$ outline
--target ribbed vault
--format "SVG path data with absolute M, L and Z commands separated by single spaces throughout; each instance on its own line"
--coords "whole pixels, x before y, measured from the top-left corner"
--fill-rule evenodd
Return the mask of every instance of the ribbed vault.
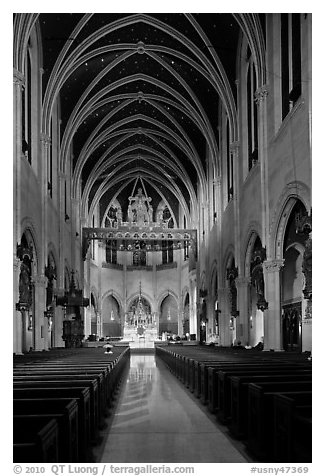
M 136 178 L 141 176 L 158 203 L 162 199 L 177 216 L 177 202 L 181 208 L 188 223 L 195 220 L 199 198 L 207 201 L 207 179 L 212 170 L 215 177 L 221 174 L 218 131 L 222 108 L 228 117 L 231 142 L 237 140 L 236 83 L 237 40 L 242 33 L 246 36 L 257 66 L 258 86 L 265 82 L 263 31 L 258 14 L 182 14 L 178 13 L 144 14 L 52 14 L 16 14 L 14 25 L 15 45 L 21 45 L 14 49 L 14 66 L 19 71 L 24 71 L 24 53 L 31 29 L 36 23 L 43 47 L 43 113 L 41 125 L 43 134 L 50 136 L 51 115 L 56 101 L 60 102 L 61 127 L 60 134 L 60 170 L 63 174 L 72 169 L 72 196 L 81 199 L 83 213 L 89 224 L 96 206 L 104 213 L 115 198 L 123 204 L 123 196 Z

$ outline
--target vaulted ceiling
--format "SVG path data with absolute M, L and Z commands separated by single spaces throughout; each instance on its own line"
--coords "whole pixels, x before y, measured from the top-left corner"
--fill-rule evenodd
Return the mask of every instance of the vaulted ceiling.
M 177 219 L 179 202 L 189 216 L 197 204 L 198 183 L 204 192 L 206 185 L 208 156 L 212 160 L 218 174 L 218 125 L 221 102 L 231 120 L 236 116 L 236 63 L 240 30 L 245 21 L 244 16 L 228 14 L 183 14 L 179 13 L 161 14 L 64 14 L 51 13 L 38 15 L 43 49 L 43 129 L 48 128 L 53 100 L 60 95 L 61 123 L 61 150 L 60 167 L 63 172 L 68 169 L 72 160 L 74 195 L 81 191 L 87 212 L 99 203 L 102 214 L 112 199 L 117 198 L 125 210 L 136 178 L 141 176 L 154 207 L 163 199 L 170 205 Z

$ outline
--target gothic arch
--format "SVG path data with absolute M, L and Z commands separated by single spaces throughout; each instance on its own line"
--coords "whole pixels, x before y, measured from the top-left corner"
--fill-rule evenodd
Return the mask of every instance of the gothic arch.
M 22 220 L 21 233 L 21 238 L 25 234 L 27 241 L 32 245 L 33 249 L 33 263 L 32 268 L 35 274 L 39 274 L 41 271 L 40 267 L 41 267 L 40 259 L 41 253 L 39 244 L 37 238 L 37 234 L 31 218 L 27 217 Z
M 152 313 L 155 312 L 155 307 L 151 296 L 141 290 L 141 296 L 149 303 L 151 310 Z M 139 297 L 139 292 L 134 292 L 127 300 L 126 305 L 126 309 L 127 311 L 130 307 L 133 301 Z M 114 297 L 115 295 L 115 290 L 114 292 Z
M 209 293 L 211 296 L 215 296 L 216 292 L 216 279 L 218 279 L 218 267 L 217 262 L 218 261 L 214 260 L 211 266 L 210 271 L 210 278 L 209 289 Z
M 177 306 L 178 304 L 178 296 L 174 291 L 170 290 L 164 290 L 160 295 L 157 300 L 157 309 L 159 310 L 163 301 L 166 297 L 170 295 L 171 296 L 176 300 Z
M 49 242 L 48 245 L 48 256 L 51 255 L 52 255 L 54 261 L 56 266 L 57 272 L 58 270 L 58 266 L 59 260 L 57 252 L 55 246 L 52 242 Z
M 260 238 L 261 234 L 257 231 L 258 225 L 256 221 L 250 228 L 249 232 L 248 232 L 246 240 L 245 240 L 247 244 L 244 256 L 244 276 L 246 277 L 250 277 L 250 273 L 251 261 L 253 251 L 255 243 L 257 238 Z
M 224 253 L 225 258 L 224 259 L 222 271 L 223 271 L 223 275 L 221 278 L 220 282 L 222 282 L 225 284 L 226 284 L 227 278 L 227 269 L 230 265 L 233 259 L 235 262 L 235 252 L 234 247 L 233 245 L 229 245 L 226 250 L 225 255 Z
M 275 207 L 270 227 L 270 238 L 271 248 L 270 252 L 271 254 L 270 259 L 282 259 L 282 255 L 284 236 L 288 220 L 291 212 L 296 202 L 301 201 L 309 214 L 311 210 L 311 193 L 309 188 L 301 182 L 290 182 L 284 189 Z
M 99 311 L 99 302 L 97 289 L 93 286 L 92 286 L 90 290 L 90 298 L 92 294 L 94 300 L 95 306 L 96 311 Z
M 188 295 L 189 297 L 190 293 L 188 286 L 185 286 L 182 291 L 182 310 L 184 307 L 187 295 Z
M 102 302 L 107 298 L 110 296 L 111 296 L 117 300 L 121 313 L 123 312 L 124 307 L 122 304 L 122 300 L 121 296 L 115 291 L 116 290 L 110 289 L 103 294 L 101 298 L 101 302 Z M 127 307 L 128 309 L 128 304 Z

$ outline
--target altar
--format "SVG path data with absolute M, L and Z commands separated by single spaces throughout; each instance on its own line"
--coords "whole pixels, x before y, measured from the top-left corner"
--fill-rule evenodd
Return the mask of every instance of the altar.
M 131 304 L 125 318 L 123 336 L 123 341 L 128 341 L 131 348 L 154 348 L 154 342 L 158 340 L 158 325 L 155 314 L 152 315 L 150 303 L 142 296 L 141 285 L 140 281 L 139 294 Z
M 158 333 L 157 326 L 152 325 L 142 326 L 138 327 L 133 325 L 125 325 L 124 330 L 123 341 L 128 341 L 131 348 L 154 348 L 154 342 L 158 340 Z

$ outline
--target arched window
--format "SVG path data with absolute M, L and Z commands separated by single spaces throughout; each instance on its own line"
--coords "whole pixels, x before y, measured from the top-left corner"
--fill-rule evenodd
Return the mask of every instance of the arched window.
M 48 180 L 48 189 L 50 197 L 52 198 L 53 186 L 53 149 L 52 145 L 53 129 L 53 122 L 51 117 L 50 130 L 50 138 L 48 159 L 48 170 L 47 174 Z
M 247 78 L 246 86 L 247 90 L 246 105 L 247 103 L 247 139 L 248 167 L 249 171 L 258 160 L 258 123 L 257 119 L 258 115 L 257 106 L 255 99 L 255 92 L 257 88 L 255 66 L 251 54 L 249 47 L 247 47 L 247 59 L 248 63 Z
M 119 213 L 120 215 L 120 207 L 119 207 L 115 205 L 111 205 L 109 209 L 105 218 L 105 227 L 116 227 L 117 225 L 117 219 Z
M 298 99 L 301 95 L 301 32 L 300 13 L 294 13 L 290 14 L 284 13 L 281 16 L 281 79 L 282 101 L 282 120 L 285 118 Z
M 32 160 L 32 109 L 31 105 L 32 101 L 32 92 L 31 87 L 32 79 L 32 72 L 30 52 L 28 49 L 26 60 L 25 75 L 25 86 L 22 90 L 22 151 L 30 164 L 31 164 Z

